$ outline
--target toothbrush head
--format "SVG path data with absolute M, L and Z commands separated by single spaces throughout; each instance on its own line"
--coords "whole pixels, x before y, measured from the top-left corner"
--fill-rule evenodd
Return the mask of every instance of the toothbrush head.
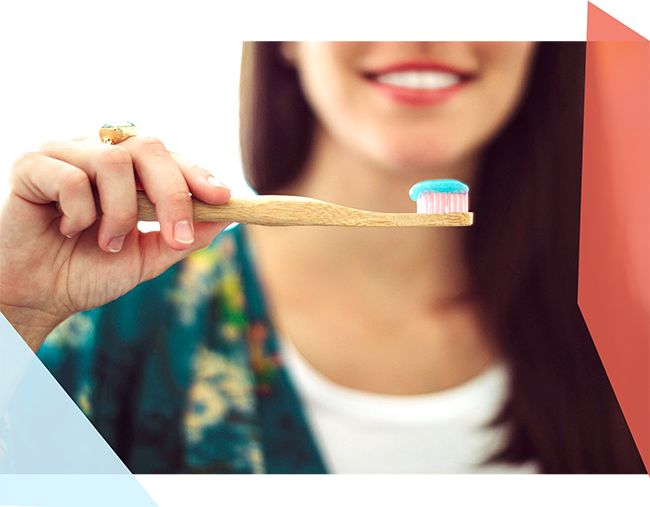
M 442 179 L 438 180 L 431 180 L 420 182 L 412 186 L 408 194 L 412 200 L 417 202 L 417 213 L 465 213 L 469 211 L 469 187 L 465 184 L 457 180 L 449 179 Z

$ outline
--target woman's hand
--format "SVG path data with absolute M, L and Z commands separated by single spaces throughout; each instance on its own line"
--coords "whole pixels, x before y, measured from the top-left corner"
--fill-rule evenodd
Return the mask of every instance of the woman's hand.
M 192 252 L 207 246 L 227 224 L 219 223 L 193 223 L 190 193 L 207 203 L 220 204 L 230 199 L 230 191 L 214 179 L 208 171 L 167 150 L 161 141 L 152 137 L 132 137 L 117 145 L 109 145 L 87 138 L 78 138 L 70 142 L 46 142 L 38 151 L 22 155 L 12 167 L 9 193 L 0 214 L 0 309 L 34 351 L 38 349 L 48 334 L 61 322 L 75 313 L 101 306 L 123 295 L 140 283 L 155 277 Z M 144 234 L 137 230 L 136 181 L 155 205 L 161 231 Z M 97 189 L 103 215 L 98 222 L 92 187 Z M 62 213 L 55 208 L 54 202 L 59 202 Z

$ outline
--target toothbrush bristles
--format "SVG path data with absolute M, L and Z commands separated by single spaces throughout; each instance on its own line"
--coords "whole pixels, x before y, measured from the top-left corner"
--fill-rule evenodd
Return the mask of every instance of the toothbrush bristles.
M 451 192 L 422 192 L 418 194 L 417 203 L 417 213 L 463 213 L 469 211 L 469 201 L 468 197 L 469 193 Z

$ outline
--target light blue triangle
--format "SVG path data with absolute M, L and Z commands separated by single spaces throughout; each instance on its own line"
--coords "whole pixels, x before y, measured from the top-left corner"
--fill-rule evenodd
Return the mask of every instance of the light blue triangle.
M 0 505 L 28 505 L 106 507 L 134 506 L 152 507 L 157 505 L 132 474 L 5 318 L 0 313 Z

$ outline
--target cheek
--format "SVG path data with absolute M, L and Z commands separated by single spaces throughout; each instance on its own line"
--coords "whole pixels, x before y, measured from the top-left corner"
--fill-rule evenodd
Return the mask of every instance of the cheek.
M 476 89 L 475 102 L 485 116 L 486 129 L 493 131 L 503 126 L 519 104 L 526 87 L 536 43 L 530 42 L 494 42 L 492 43 L 477 43 L 477 53 L 481 62 L 482 78 Z
M 337 104 L 343 103 L 349 100 L 354 92 L 353 84 L 357 77 L 354 71 L 355 62 L 359 60 L 366 49 L 366 43 L 344 42 L 301 42 L 298 51 L 298 57 L 297 66 L 303 90 L 309 102 L 316 111 L 326 113 Z
M 491 104 L 495 113 L 501 110 L 504 117 L 518 102 L 525 89 L 530 71 L 536 46 L 535 41 L 488 41 L 476 43 L 476 50 L 481 62 L 481 70 L 486 105 Z
M 302 89 L 317 118 L 322 119 L 332 115 L 332 110 L 346 98 L 347 90 L 344 59 L 337 58 L 337 45 L 333 43 L 303 42 L 301 46 L 297 65 Z
M 317 119 L 331 137 L 344 144 L 367 144 L 367 138 L 372 138 L 378 120 L 376 108 L 369 101 L 367 85 L 360 77 L 355 66 L 364 51 L 364 43 L 332 42 L 327 43 L 319 42 L 311 43 L 306 41 L 302 49 L 298 69 L 302 90 Z

